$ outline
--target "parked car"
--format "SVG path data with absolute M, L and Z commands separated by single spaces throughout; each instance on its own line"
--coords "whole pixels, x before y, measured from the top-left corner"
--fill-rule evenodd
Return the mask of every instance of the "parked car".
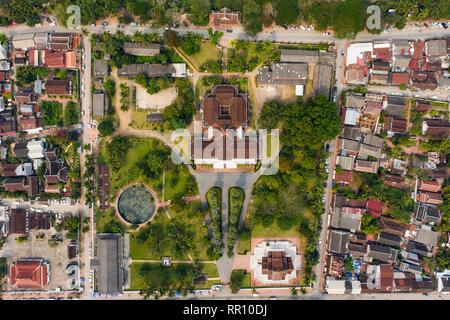
M 286 30 L 288 30 L 287 24 L 286 26 L 284 23 L 283 28 Z
M 292 26 L 290 26 L 290 29 L 293 31 L 296 29 Z
M 107 22 L 103 22 L 102 25 L 102 26 L 106 27 L 104 26 L 108 26 L 108 23 Z
M 121 25 L 117 25 L 117 28 L 121 28 Z
M 448 28 L 448 24 L 444 22 L 443 24 L 442 22 L 442 27 L 446 29 Z
M 234 31 L 232 30 L 227 30 L 227 33 L 232 33 Z
M 130 25 L 132 26 L 136 26 L 137 25 L 136 22 L 131 22 Z
M 188 27 L 188 23 L 185 21 L 183 21 L 183 23 L 184 27 Z
M 97 24 L 94 23 L 90 24 L 91 27 L 95 27 L 96 25 Z
M 53 21 L 51 19 L 47 17 L 46 20 L 49 24 L 50 23 Z
M 276 296 L 272 296 L 268 299 L 272 300 L 276 300 L 278 298 Z
M 167 27 L 165 27 L 164 30 L 167 31 L 170 29 Z
M 323 35 L 328 36 L 331 34 L 329 32 L 325 32 L 324 34 L 323 32 Z

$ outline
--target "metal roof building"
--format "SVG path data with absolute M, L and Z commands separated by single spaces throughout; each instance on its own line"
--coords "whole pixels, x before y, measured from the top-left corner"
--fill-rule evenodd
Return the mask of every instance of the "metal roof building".
M 123 291 L 124 278 L 123 257 L 124 246 L 123 245 L 123 240 L 119 234 L 111 234 L 101 233 L 97 235 L 97 258 L 94 264 L 96 266 L 98 273 L 98 292 L 103 294 L 120 293 Z

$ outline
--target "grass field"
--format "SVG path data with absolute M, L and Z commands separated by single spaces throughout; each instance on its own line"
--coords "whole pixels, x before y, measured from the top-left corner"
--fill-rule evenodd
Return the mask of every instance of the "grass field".
M 282 230 L 274 223 L 270 227 L 266 228 L 259 224 L 255 224 L 252 229 L 251 232 L 251 236 L 254 238 L 258 238 L 279 237 L 297 237 L 299 236 L 298 227 L 294 227 L 286 231 Z
M 241 255 L 244 255 L 251 250 L 251 239 L 250 239 L 243 241 L 244 240 L 239 240 L 238 248 L 237 249 L 237 253 Z
M 209 263 L 207 264 L 200 264 L 201 269 L 201 273 L 207 274 L 208 276 L 208 278 L 218 278 L 219 276 L 219 274 L 217 266 L 215 264 L 211 264 Z
M 205 61 L 209 60 L 216 60 L 221 59 L 221 51 L 220 49 L 213 45 L 212 45 L 210 41 L 205 40 L 201 42 L 200 48 L 200 52 L 191 56 L 183 52 L 183 53 L 186 57 L 194 66 L 198 71 L 200 67 Z M 179 51 L 182 51 L 181 47 Z
M 140 182 L 148 184 L 156 193 L 160 202 L 162 199 L 162 189 L 163 185 L 162 172 L 158 177 L 151 178 L 139 169 L 145 164 L 155 151 L 165 147 L 170 153 L 170 149 L 166 147 L 157 139 L 149 139 L 129 138 L 130 146 L 122 162 L 119 170 L 111 170 L 110 179 L 110 194 L 113 198 L 117 191 L 124 186 L 134 182 Z M 195 179 L 189 172 L 185 165 L 181 164 L 174 167 L 166 171 L 166 181 L 165 200 L 171 199 L 176 196 L 193 196 L 198 194 L 198 190 Z M 104 145 L 101 149 L 100 156 L 103 159 L 108 159 L 105 155 L 106 149 Z
M 145 288 L 145 281 L 143 277 L 139 275 L 139 270 L 144 264 L 148 264 L 152 266 L 156 267 L 160 265 L 159 263 L 132 263 L 130 266 L 130 290 L 139 290 Z M 214 278 L 218 277 L 218 272 L 216 266 L 212 264 L 201 264 L 202 272 L 204 272 L 203 269 L 206 266 L 208 278 Z M 208 280 L 206 284 L 202 285 L 196 285 L 195 288 L 198 289 L 210 289 L 212 285 L 220 284 L 220 280 Z M 173 264 L 174 267 L 178 264 Z M 217 274 L 217 276 L 213 275 Z
M 188 253 L 195 259 L 195 255 L 201 261 L 207 261 L 208 259 L 206 252 L 209 246 L 209 242 L 206 244 L 203 240 L 207 233 L 207 228 L 204 224 L 204 218 L 202 215 L 188 216 L 186 212 L 182 210 L 174 209 L 173 206 L 169 206 L 168 210 L 172 219 L 176 219 L 187 228 L 192 236 L 194 246 L 191 252 L 183 252 L 181 258 L 176 259 L 174 256 L 175 252 L 169 248 L 163 250 L 162 254 L 158 254 L 156 250 L 152 250 L 152 243 L 150 238 L 143 243 L 136 241 L 137 234 L 134 233 L 130 234 L 130 255 L 133 260 L 159 260 L 164 256 L 170 256 L 172 259 L 182 261 L 189 261 Z M 156 222 L 161 223 L 164 229 L 168 229 L 170 221 L 163 209 L 160 209 L 151 223 Z M 215 265 L 211 268 L 208 264 L 206 267 L 209 273 Z M 209 277 L 217 277 L 211 275 Z M 198 205 L 201 203 L 198 200 Z
M 100 233 L 105 232 L 111 232 L 111 230 L 109 230 L 109 226 L 112 225 L 116 225 L 122 227 L 125 232 L 126 227 L 122 223 L 115 213 L 115 211 L 113 208 L 106 211 L 101 212 L 98 210 L 96 210 L 95 219 L 96 228 L 96 232 Z
M 143 243 L 138 242 L 136 238 L 136 234 L 131 232 L 130 237 L 130 257 L 134 260 L 160 260 L 164 256 L 170 256 L 173 254 L 168 250 L 164 252 L 160 255 L 153 251 L 150 244 L 149 240 Z M 169 223 L 169 220 L 163 209 L 159 209 L 155 216 L 155 220 L 162 223 L 164 225 Z M 187 253 L 184 253 L 182 259 L 184 262 L 189 260 Z
M 139 271 L 143 263 L 132 263 L 130 266 L 130 289 L 133 290 L 139 290 L 144 288 L 145 287 L 145 283 L 143 278 L 139 275 Z

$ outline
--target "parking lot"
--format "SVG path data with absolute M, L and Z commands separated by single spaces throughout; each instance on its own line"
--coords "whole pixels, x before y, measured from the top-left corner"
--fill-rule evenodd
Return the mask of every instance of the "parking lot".
M 54 200 L 50 200 L 48 204 L 41 204 L 37 202 L 31 203 L 29 201 L 6 199 L 1 199 L 1 204 L 8 206 L 13 209 L 16 208 L 34 209 L 38 209 L 42 210 L 46 212 L 63 213 L 77 214 L 79 210 L 82 206 L 78 204 L 72 205 L 70 199 Z

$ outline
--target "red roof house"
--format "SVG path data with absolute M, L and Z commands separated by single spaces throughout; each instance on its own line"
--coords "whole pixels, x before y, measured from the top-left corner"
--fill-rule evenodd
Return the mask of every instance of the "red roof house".
M 368 213 L 375 217 L 380 217 L 381 213 L 383 207 L 385 207 L 385 203 L 382 201 L 371 198 L 371 199 L 365 201 L 364 204 Z
M 433 204 L 437 204 L 438 205 L 442 203 L 443 202 L 442 197 L 443 196 L 439 193 L 429 192 L 424 191 L 426 192 L 419 192 L 417 195 L 416 200 L 422 202 Z
M 440 186 L 438 182 L 436 181 L 426 181 L 419 179 L 418 184 L 419 190 L 422 191 L 435 192 L 439 192 L 440 188 Z
M 49 264 L 41 259 L 20 259 L 10 266 L 10 280 L 11 284 L 21 289 L 40 289 L 48 283 L 49 274 L 48 270 Z
M 407 73 L 392 73 L 392 77 L 391 82 L 392 84 L 399 85 L 403 84 L 408 85 L 409 83 L 409 74 Z
M 380 288 L 382 292 L 393 292 L 394 274 L 393 269 L 391 265 L 380 265 Z
M 64 68 L 66 67 L 65 60 L 65 54 L 61 52 L 53 52 L 49 50 L 45 50 L 45 66 L 51 68 Z

